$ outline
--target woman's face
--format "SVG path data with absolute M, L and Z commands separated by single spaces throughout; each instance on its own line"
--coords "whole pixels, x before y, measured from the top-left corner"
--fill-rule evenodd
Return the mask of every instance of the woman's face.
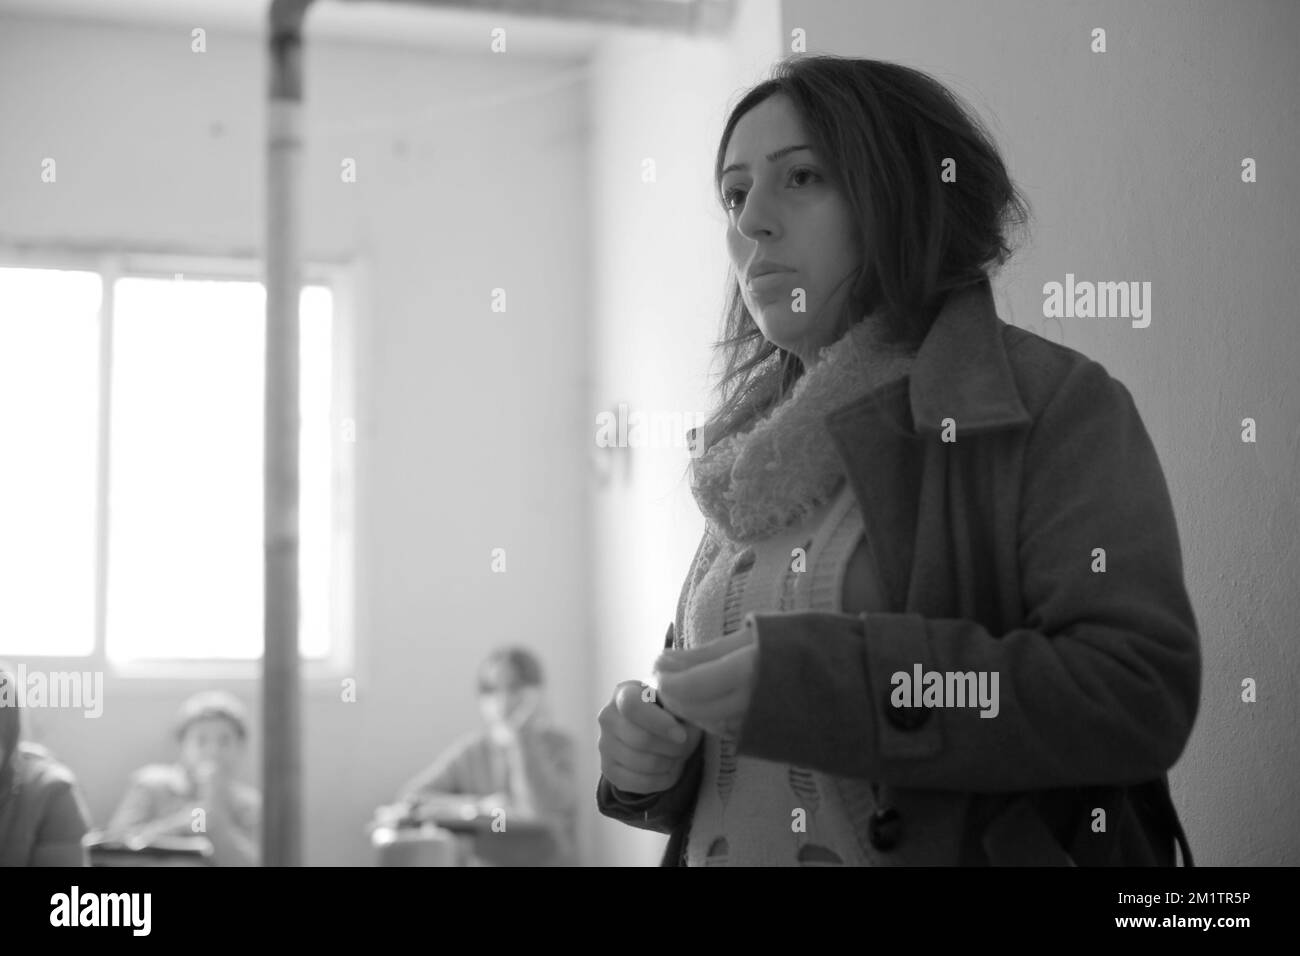
M 819 347 L 832 343 L 843 330 L 835 321 L 850 290 L 852 275 L 862 259 L 849 205 L 840 191 L 828 182 L 826 167 L 810 149 L 788 150 L 808 143 L 800 120 L 789 98 L 777 93 L 749 111 L 738 121 L 727 147 L 720 186 L 728 215 L 727 241 L 729 254 L 738 276 L 743 300 L 767 340 L 798 355 L 807 366 Z M 751 282 L 749 270 L 758 259 L 770 259 L 787 270 Z M 767 155 L 780 152 L 772 163 Z M 733 163 L 746 168 L 730 170 Z M 795 292 L 802 289 L 802 302 Z

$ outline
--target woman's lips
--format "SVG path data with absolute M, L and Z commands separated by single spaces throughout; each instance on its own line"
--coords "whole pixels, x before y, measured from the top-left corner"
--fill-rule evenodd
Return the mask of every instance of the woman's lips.
M 793 280 L 794 272 L 787 270 L 766 273 L 749 280 L 747 286 L 752 293 L 760 296 L 771 295 L 782 290 Z

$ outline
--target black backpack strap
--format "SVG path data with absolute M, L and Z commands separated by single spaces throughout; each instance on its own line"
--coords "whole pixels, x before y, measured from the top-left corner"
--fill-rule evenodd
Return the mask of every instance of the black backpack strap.
M 1180 850 L 1184 867 L 1194 867 L 1194 863 L 1189 843 L 1183 828 L 1176 808 L 1173 803 L 1167 775 L 1159 780 L 1158 794 L 1161 802 L 1162 808 L 1169 822 Z
M 1104 809 L 1108 819 L 1118 819 L 1120 814 L 1128 815 L 1143 835 L 1146 851 L 1131 847 L 1129 865 L 1177 866 L 1180 852 L 1183 866 L 1194 866 L 1191 849 L 1171 796 L 1167 775 L 1135 785 L 1087 787 L 1066 791 L 1069 797 L 1047 816 L 1062 843 L 1077 866 L 1113 866 L 1122 850 L 1118 845 L 1120 830 L 1115 828 L 1100 835 L 1092 831 L 1089 820 L 1093 809 Z

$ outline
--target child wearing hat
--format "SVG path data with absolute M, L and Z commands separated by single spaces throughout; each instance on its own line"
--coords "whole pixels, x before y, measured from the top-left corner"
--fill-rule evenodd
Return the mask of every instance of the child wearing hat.
M 207 691 L 192 696 L 181 706 L 176 725 L 180 762 L 145 766 L 133 774 L 127 791 L 106 831 L 124 842 L 145 845 L 160 836 L 204 835 L 212 845 L 214 864 L 226 866 L 257 866 L 259 858 L 260 796 L 257 790 L 234 779 L 243 757 L 248 734 L 248 718 L 240 700 L 222 691 Z

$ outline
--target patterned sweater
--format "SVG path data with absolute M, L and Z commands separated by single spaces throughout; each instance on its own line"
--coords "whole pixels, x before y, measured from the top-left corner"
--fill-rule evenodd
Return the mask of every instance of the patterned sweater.
M 747 612 L 824 610 L 837 612 L 881 606 L 874 575 L 857 573 L 867 553 L 862 518 L 848 483 L 841 483 L 838 491 L 805 520 L 743 547 L 714 532 L 697 565 L 688 589 L 683 619 L 685 646 L 696 646 L 736 630 Z M 869 855 L 859 840 L 835 779 L 807 768 L 737 755 L 734 739 L 704 735 L 704 770 L 686 850 L 686 864 L 759 866 L 870 865 Z M 853 560 L 856 572 L 846 582 L 846 571 Z

